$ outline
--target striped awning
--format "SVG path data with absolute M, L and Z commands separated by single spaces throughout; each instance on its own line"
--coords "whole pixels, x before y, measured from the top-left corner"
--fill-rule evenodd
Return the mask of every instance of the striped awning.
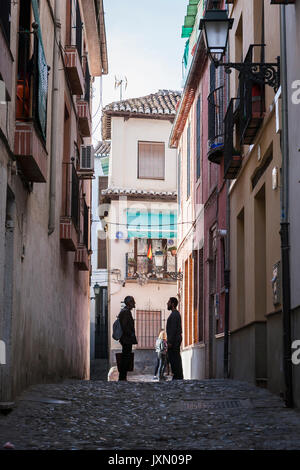
M 103 176 L 108 176 L 109 166 L 109 157 L 104 157 L 100 159 L 101 165 L 102 166 Z
M 128 238 L 169 239 L 177 239 L 177 211 L 159 212 L 142 212 L 129 210 L 127 212 L 127 216 Z

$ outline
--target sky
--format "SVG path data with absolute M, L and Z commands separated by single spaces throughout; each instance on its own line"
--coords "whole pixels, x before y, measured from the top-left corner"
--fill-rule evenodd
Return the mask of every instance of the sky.
M 138 97 L 157 92 L 160 89 L 181 90 L 181 71 L 185 40 L 181 38 L 181 30 L 187 10 L 188 0 L 104 0 L 105 21 L 108 50 L 108 60 L 109 74 L 102 77 L 103 99 L 103 106 L 120 99 L 120 89 L 115 89 L 115 77 L 127 79 L 127 89 L 123 88 L 123 99 Z M 96 78 L 94 85 L 93 114 L 93 141 L 94 145 L 101 139 L 100 87 L 100 78 Z

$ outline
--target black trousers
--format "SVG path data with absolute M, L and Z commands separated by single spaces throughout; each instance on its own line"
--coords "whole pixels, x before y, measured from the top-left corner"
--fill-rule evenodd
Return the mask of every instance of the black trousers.
M 132 346 L 132 344 L 123 344 L 122 347 L 122 355 L 120 368 L 119 375 L 119 380 L 127 380 L 127 371 L 128 371 L 131 358 Z
M 182 380 L 183 378 L 182 360 L 181 359 L 180 350 L 177 350 L 169 349 L 168 352 L 169 361 L 170 363 L 173 375 L 173 380 Z

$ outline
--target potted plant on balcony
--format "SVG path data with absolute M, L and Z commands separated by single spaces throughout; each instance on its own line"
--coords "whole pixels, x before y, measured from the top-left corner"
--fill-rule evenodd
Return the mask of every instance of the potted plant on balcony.
M 172 246 L 168 248 L 168 251 L 170 251 L 172 255 L 172 256 L 176 256 L 177 252 L 177 248 L 176 246 Z
M 134 258 L 128 258 L 127 264 L 128 268 L 127 273 L 127 277 L 134 277 L 135 275 L 136 266 L 136 262 Z

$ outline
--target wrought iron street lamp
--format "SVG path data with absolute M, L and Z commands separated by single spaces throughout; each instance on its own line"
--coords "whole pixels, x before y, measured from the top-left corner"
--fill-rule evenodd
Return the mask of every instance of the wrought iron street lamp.
M 232 27 L 233 23 L 233 19 L 229 19 L 226 10 L 221 10 L 217 8 L 210 9 L 212 10 L 207 10 L 204 17 L 200 22 L 200 29 L 204 31 L 204 35 L 206 46 L 207 52 L 213 62 L 218 66 L 226 52 L 228 41 L 229 31 Z
M 160 270 L 163 268 L 164 262 L 164 255 L 163 251 L 159 250 L 158 249 L 155 253 L 155 263 L 156 267 Z
M 92 300 L 96 300 L 97 297 L 100 293 L 101 288 L 99 284 L 97 282 L 93 287 L 95 297 L 93 297 L 89 298 Z
M 94 292 L 95 296 L 99 295 L 100 294 L 100 290 L 101 290 L 100 286 L 97 282 L 94 286 Z
M 214 63 L 216 67 L 220 66 L 224 66 L 226 73 L 231 73 L 232 69 L 236 69 L 240 72 L 244 79 L 248 80 L 252 80 L 258 83 L 266 84 L 274 88 L 275 92 L 278 90 L 280 83 L 280 57 L 277 57 L 277 62 L 271 63 L 246 61 L 241 63 L 223 63 L 222 61 L 227 49 L 229 35 L 229 31 L 232 27 L 234 20 L 229 18 L 226 10 L 217 9 L 218 1 L 215 1 L 213 9 L 206 11 L 203 19 L 201 19 L 199 29 L 203 30 L 208 55 Z

